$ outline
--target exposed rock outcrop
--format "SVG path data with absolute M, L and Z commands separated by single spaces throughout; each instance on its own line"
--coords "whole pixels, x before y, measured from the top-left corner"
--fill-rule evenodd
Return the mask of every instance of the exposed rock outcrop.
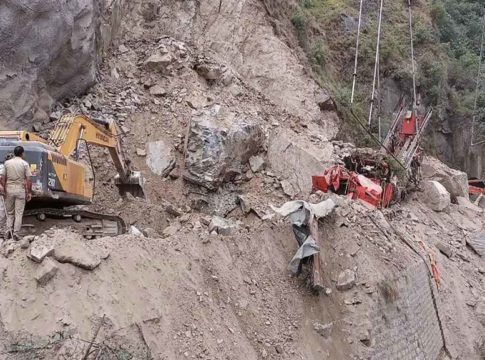
M 48 114 L 54 101 L 69 96 L 81 93 L 94 83 L 96 79 L 97 56 L 96 39 L 98 16 L 98 3 L 92 0 L 61 1 L 47 0 L 40 1 L 26 0 L 0 2 L 0 124 L 12 128 L 19 127 L 18 120 L 49 122 Z

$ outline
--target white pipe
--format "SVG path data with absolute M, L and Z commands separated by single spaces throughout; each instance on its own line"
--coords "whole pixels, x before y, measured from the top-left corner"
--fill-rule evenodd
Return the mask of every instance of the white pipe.
M 412 15 L 411 0 L 408 0 L 409 20 L 410 41 L 411 49 L 411 61 L 412 67 L 413 89 L 413 109 L 414 111 L 417 109 L 417 105 L 416 84 L 416 73 L 414 57 L 414 51 L 413 36 Z M 417 122 L 416 125 L 417 127 Z
M 359 17 L 358 23 L 357 38 L 356 43 L 355 60 L 354 65 L 353 80 L 351 98 L 350 104 L 352 105 L 354 100 L 354 96 L 356 83 L 357 74 L 358 60 L 358 55 L 360 40 L 361 25 L 362 17 L 363 4 L 363 0 L 360 0 L 360 4 Z
M 375 66 L 374 70 L 373 87 L 370 106 L 368 122 L 368 126 L 370 127 L 372 118 L 373 108 L 375 93 L 376 84 L 377 72 L 379 56 L 380 41 L 381 29 L 382 18 L 383 6 L 383 0 L 381 0 L 379 17 L 378 30 L 376 47 L 376 51 Z

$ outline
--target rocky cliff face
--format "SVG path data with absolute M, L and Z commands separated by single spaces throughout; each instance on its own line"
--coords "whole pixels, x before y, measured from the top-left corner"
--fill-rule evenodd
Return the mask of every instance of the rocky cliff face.
M 463 170 L 471 177 L 481 178 L 485 177 L 485 158 L 483 154 L 483 145 L 471 146 L 471 121 L 468 119 L 461 119 L 457 121 L 450 121 L 446 120 L 446 124 L 450 123 L 449 129 L 443 128 L 433 129 L 432 133 L 436 154 L 444 161 L 454 167 Z M 475 136 L 474 143 L 483 140 L 483 135 Z
M 94 84 L 96 77 L 97 56 L 96 45 L 96 34 L 98 27 L 98 15 L 97 2 L 92 0 L 61 1 L 47 0 L 17 0 L 0 2 L 0 123 L 2 127 L 19 128 L 28 123 L 45 122 L 49 121 L 49 114 L 52 104 L 59 99 L 81 93 Z

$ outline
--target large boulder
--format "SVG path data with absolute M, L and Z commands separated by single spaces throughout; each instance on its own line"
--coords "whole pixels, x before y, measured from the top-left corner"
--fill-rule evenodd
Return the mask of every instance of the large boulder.
M 422 199 L 427 206 L 431 209 L 439 212 L 444 210 L 449 207 L 450 203 L 451 203 L 450 194 L 442 184 L 436 181 L 431 181 L 427 180 L 422 183 L 423 194 Z
M 466 173 L 455 169 L 450 168 L 440 161 L 431 157 L 425 157 L 421 167 L 423 178 L 427 180 L 433 180 L 437 181 L 443 185 L 453 198 L 460 196 L 469 199 L 468 186 L 468 178 Z
M 295 193 L 310 193 L 312 188 L 312 176 L 322 173 L 332 162 L 333 147 L 330 142 L 323 141 L 317 146 L 304 137 L 288 131 L 281 130 L 271 134 L 267 157 L 269 166 L 284 182 L 286 188 L 292 188 Z
M 250 157 L 257 153 L 261 149 L 264 139 L 263 130 L 259 122 L 246 116 L 239 115 L 223 110 L 219 105 L 215 105 L 210 108 L 197 111 L 191 118 L 186 137 L 185 152 L 185 167 L 184 178 L 189 181 L 213 190 L 217 189 L 223 182 L 238 174 L 242 174 L 242 166 L 247 163 Z
M 61 98 L 82 93 L 95 82 L 96 77 L 97 57 L 96 38 L 98 19 L 98 3 L 93 0 L 76 0 L 72 1 L 62 0 L 18 0 L 0 2 L 0 125 L 13 128 L 20 126 L 18 120 L 30 120 L 41 117 L 48 119 L 47 115 L 53 102 Z

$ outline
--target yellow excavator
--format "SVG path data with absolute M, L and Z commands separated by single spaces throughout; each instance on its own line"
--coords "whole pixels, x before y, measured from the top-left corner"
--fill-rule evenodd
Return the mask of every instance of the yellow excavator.
M 64 224 L 73 227 L 87 237 L 114 235 L 126 232 L 126 225 L 120 217 L 101 214 L 81 209 L 73 205 L 87 205 L 93 202 L 95 182 L 95 174 L 88 145 L 93 145 L 107 148 L 118 173 L 114 181 L 122 195 L 128 192 L 137 197 L 144 197 L 143 184 L 144 180 L 140 172 L 132 170 L 130 162 L 124 155 L 118 127 L 114 121 L 92 119 L 84 115 L 68 114 L 61 117 L 47 140 L 33 133 L 22 131 L 0 131 L 0 162 L 19 145 L 25 148 L 24 159 L 29 163 L 32 174 L 32 200 L 25 211 L 24 220 L 25 227 L 30 228 L 32 233 L 50 227 L 48 219 L 54 218 L 67 220 Z

